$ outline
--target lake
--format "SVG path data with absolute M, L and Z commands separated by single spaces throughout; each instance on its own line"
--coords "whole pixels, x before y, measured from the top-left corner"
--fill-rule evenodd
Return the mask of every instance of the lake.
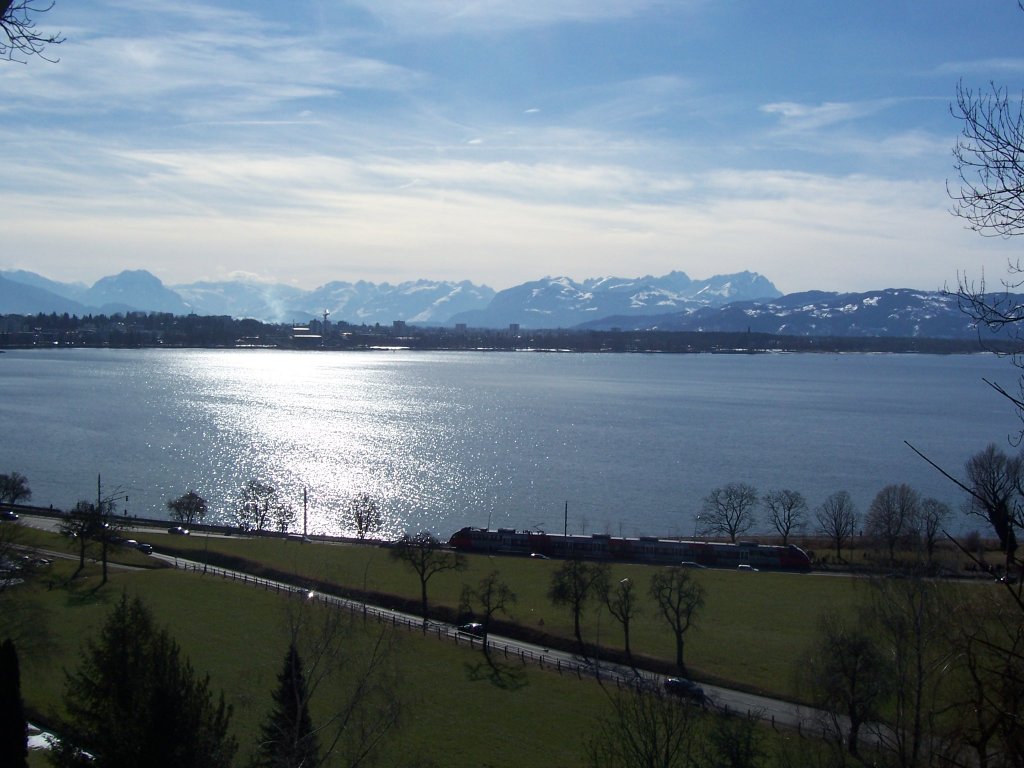
M 427 529 L 445 537 L 464 525 L 562 530 L 567 508 L 569 532 L 692 536 L 703 497 L 716 486 L 745 481 L 762 491 L 790 487 L 803 493 L 813 508 L 834 490 L 847 489 L 862 512 L 884 484 L 904 482 L 959 509 L 964 495 L 904 445 L 907 440 L 953 473 L 990 441 L 1004 447 L 1020 425 L 1008 403 L 982 382 L 984 377 L 1015 389 L 1017 369 L 992 355 L 697 355 L 375 351 L 334 353 L 263 350 L 53 350 L 15 350 L 0 355 L 0 471 L 26 474 L 36 504 L 67 508 L 79 499 L 96 499 L 97 481 L 129 514 L 165 518 L 167 501 L 193 488 L 209 500 L 213 517 L 228 520 L 243 484 L 251 478 L 275 485 L 297 510 L 300 530 L 305 489 L 310 533 L 341 533 L 338 512 L 352 495 L 366 492 L 380 501 L 390 534 Z M 965 526 L 985 530 L 974 518 Z

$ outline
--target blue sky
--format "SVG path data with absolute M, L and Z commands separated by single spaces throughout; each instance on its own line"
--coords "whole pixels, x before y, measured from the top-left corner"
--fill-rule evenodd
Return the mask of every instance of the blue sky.
M 123 269 L 147 268 L 169 284 L 244 275 L 312 288 L 332 280 L 467 279 L 499 289 L 546 275 L 635 276 L 681 270 L 696 278 L 748 269 L 768 276 L 782 291 L 954 286 L 959 272 L 996 281 L 1020 251 L 1015 241 L 981 238 L 950 214 L 946 188 L 958 126 L 948 111 L 957 83 L 1024 88 L 1024 14 L 1013 0 L 811 2 L 802 0 L 354 0 L 271 2 L 112 0 L 60 0 L 39 22 L 63 31 L 58 61 L 0 62 L 0 268 L 27 268 L 55 279 L 90 282 Z

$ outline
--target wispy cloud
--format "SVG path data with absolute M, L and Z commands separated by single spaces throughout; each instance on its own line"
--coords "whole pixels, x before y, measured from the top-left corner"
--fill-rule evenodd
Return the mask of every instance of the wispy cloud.
M 187 120 L 221 119 L 265 113 L 283 106 L 312 103 L 354 90 L 398 92 L 423 84 L 422 74 L 381 59 L 347 53 L 314 33 L 298 34 L 270 30 L 268 22 L 248 13 L 224 11 L 199 4 L 148 4 L 132 4 L 130 9 L 186 22 L 182 30 L 171 22 L 119 29 L 79 27 L 62 48 L 59 66 L 23 68 L 0 81 L 0 94 L 8 105 L 64 113 L 85 109 L 93 116 L 108 110 L 126 110 L 140 117 L 148 113 L 172 114 Z
M 986 75 L 1002 73 L 1007 74 L 1019 74 L 1024 73 L 1024 58 L 1014 57 L 1001 57 L 968 61 L 946 62 L 935 69 L 936 74 L 947 76 L 951 75 L 956 76 Z
M 761 111 L 770 115 L 778 116 L 781 126 L 789 130 L 800 131 L 811 131 L 864 118 L 875 114 L 892 106 L 897 102 L 892 99 L 877 99 L 868 101 L 850 102 L 826 102 L 818 104 L 805 104 L 794 102 L 779 102 L 766 104 L 761 107 Z
M 438 34 L 456 31 L 478 31 L 540 26 L 569 22 L 582 23 L 628 18 L 660 8 L 671 8 L 678 11 L 681 7 L 704 5 L 705 0 L 565 0 L 554 2 L 550 0 L 433 0 L 427 3 L 420 0 L 351 0 L 355 4 L 361 6 L 388 26 L 407 33 L 426 34 Z

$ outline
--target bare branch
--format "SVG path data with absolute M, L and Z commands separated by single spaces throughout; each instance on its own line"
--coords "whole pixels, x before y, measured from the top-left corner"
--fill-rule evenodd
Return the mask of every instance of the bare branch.
M 39 31 L 34 17 L 49 11 L 54 7 L 54 2 L 42 3 L 35 0 L 0 0 L 0 59 L 11 61 L 18 61 L 34 55 L 51 62 L 57 62 L 57 58 L 49 58 L 44 52 L 48 46 L 61 44 L 65 39 L 60 32 L 51 33 Z

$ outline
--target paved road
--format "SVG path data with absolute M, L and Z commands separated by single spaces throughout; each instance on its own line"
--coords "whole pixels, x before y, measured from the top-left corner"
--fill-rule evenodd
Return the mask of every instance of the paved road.
M 520 657 L 548 667 L 578 672 L 582 676 L 596 676 L 606 680 L 618 680 L 624 683 L 634 683 L 639 676 L 657 685 L 663 684 L 663 676 L 608 662 L 583 658 L 577 655 L 491 633 L 487 641 L 494 651 Z M 717 686 L 703 685 L 709 701 L 713 707 L 752 715 L 780 726 L 810 730 L 820 729 L 826 713 L 788 702 Z M 160 559 L 175 567 L 205 572 L 287 592 L 305 592 L 309 596 L 354 612 L 365 612 L 382 621 L 420 628 L 423 622 L 421 617 L 344 598 L 309 592 L 306 588 L 283 582 L 257 578 L 243 572 L 211 567 L 195 561 L 154 553 L 153 557 Z M 430 620 L 428 627 L 429 634 L 479 645 L 480 639 L 458 631 L 455 626 Z M 57 530 L 58 521 L 51 517 L 22 515 L 20 522 L 30 526 L 52 531 Z M 136 532 L 147 537 L 168 535 L 164 529 L 141 527 Z

